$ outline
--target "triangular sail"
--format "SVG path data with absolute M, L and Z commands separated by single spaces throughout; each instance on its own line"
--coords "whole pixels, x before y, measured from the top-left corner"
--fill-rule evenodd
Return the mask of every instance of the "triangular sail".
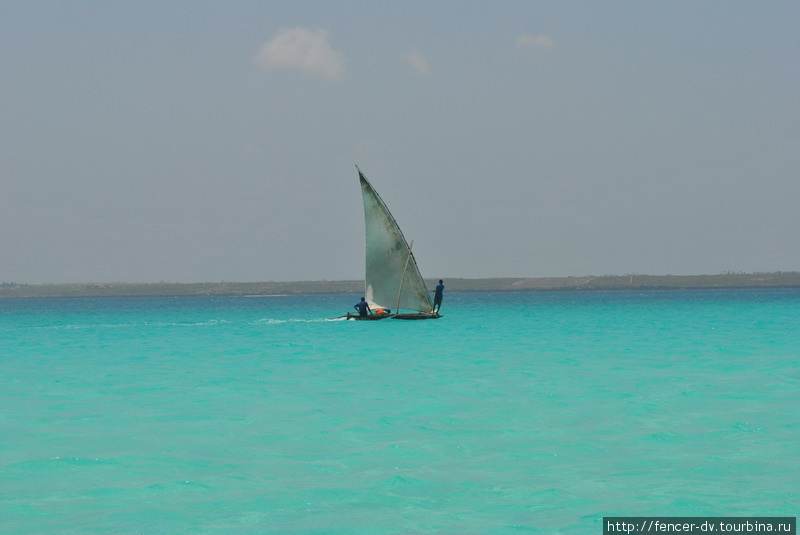
M 396 309 L 399 295 L 399 308 L 427 313 L 432 312 L 432 302 L 413 255 L 395 220 L 380 197 L 360 170 L 359 175 L 362 192 L 365 216 L 366 238 L 366 299 L 372 309 L 381 308 Z

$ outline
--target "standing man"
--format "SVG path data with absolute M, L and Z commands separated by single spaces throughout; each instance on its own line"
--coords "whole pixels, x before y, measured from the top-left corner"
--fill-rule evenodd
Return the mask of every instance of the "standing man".
M 362 296 L 360 302 L 353 306 L 358 311 L 360 317 L 367 317 L 371 311 L 369 305 Z
M 435 291 L 434 300 L 433 313 L 438 313 L 441 306 L 442 301 L 443 297 L 443 292 L 445 287 L 442 280 L 439 280 L 439 284 L 436 286 Z

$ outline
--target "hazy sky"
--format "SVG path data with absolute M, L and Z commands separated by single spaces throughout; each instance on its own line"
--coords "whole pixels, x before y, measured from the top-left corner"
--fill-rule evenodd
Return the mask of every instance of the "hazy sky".
M 796 1 L 522 2 L 232 1 L 0 1 L 0 282 L 337 280 L 363 278 L 364 228 L 356 162 L 386 201 L 413 247 L 425 277 L 543 276 L 640 273 L 685 274 L 800 269 L 800 3 Z

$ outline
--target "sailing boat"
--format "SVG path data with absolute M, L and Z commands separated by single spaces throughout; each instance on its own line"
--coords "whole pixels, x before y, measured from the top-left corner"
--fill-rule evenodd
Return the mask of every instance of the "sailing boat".
M 366 317 L 350 314 L 345 317 L 356 320 L 393 318 L 398 319 L 434 319 L 442 316 L 433 312 L 433 304 L 414 257 L 410 246 L 406 241 L 397 223 L 384 202 L 358 167 L 357 167 L 362 193 L 365 217 L 366 241 L 366 257 L 365 298 L 371 310 L 377 312 Z

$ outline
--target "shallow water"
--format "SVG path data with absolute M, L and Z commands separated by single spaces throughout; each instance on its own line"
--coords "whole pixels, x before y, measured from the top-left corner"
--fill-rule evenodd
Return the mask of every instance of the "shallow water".
M 800 505 L 797 460 L 800 456 L 800 290 L 726 291 L 487 293 L 445 295 L 442 320 L 351 322 L 329 320 L 350 310 L 358 296 L 26 300 L 0 301 L 0 530 L 12 534 L 443 533 L 600 533 L 602 516 L 795 516 Z

